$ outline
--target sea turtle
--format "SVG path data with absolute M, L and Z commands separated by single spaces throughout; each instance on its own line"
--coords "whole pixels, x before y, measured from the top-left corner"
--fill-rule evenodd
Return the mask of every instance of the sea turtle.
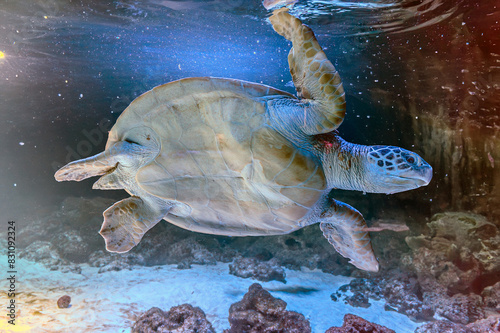
M 234 236 L 286 234 L 311 224 L 319 222 L 324 235 L 337 251 L 358 268 L 377 272 L 378 266 L 362 214 L 350 206 L 333 199 L 330 193 L 334 188 L 379 193 L 395 193 L 427 185 L 432 177 L 432 168 L 417 154 L 398 147 L 386 146 L 362 146 L 344 141 L 336 130 L 343 120 L 345 112 L 345 95 L 339 75 L 320 47 L 311 29 L 289 14 L 286 8 L 277 11 L 269 18 L 274 29 L 294 44 L 287 59 L 298 96 L 260 84 L 231 79 L 207 77 L 181 79 L 155 88 L 134 100 L 117 120 L 110 132 L 105 151 L 97 155 L 69 163 L 55 173 L 56 181 L 81 180 L 94 176 L 103 176 L 93 185 L 93 189 L 124 189 L 132 196 L 114 204 L 104 212 L 104 222 L 100 231 L 105 240 L 107 251 L 125 253 L 138 244 L 144 234 L 162 219 L 188 230 L 205 233 Z

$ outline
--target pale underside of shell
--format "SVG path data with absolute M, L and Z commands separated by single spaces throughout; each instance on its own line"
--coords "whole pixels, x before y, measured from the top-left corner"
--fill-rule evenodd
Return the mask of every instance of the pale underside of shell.
M 300 227 L 297 222 L 307 214 L 324 192 L 326 183 L 322 168 L 311 155 L 294 147 L 292 143 L 268 125 L 265 103 L 266 98 L 293 98 L 287 94 L 266 86 L 233 80 L 210 78 L 197 78 L 177 81 L 156 88 L 134 101 L 118 120 L 111 132 L 107 147 L 120 140 L 136 141 L 134 137 L 127 136 L 131 129 L 139 125 L 153 130 L 161 143 L 160 152 L 152 162 L 139 169 L 136 176 L 137 182 L 142 189 L 155 196 L 188 204 L 193 209 L 188 219 L 169 215 L 166 220 L 188 229 L 213 233 L 240 234 L 245 228 L 248 234 L 276 234 L 292 231 Z

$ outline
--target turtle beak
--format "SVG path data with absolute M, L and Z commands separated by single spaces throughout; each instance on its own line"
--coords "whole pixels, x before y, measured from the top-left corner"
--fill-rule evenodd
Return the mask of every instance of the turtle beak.
M 423 164 L 417 167 L 414 167 L 405 172 L 399 174 L 397 177 L 402 179 L 401 184 L 409 184 L 411 183 L 415 185 L 414 189 L 415 188 L 428 185 L 432 178 L 433 174 L 433 170 L 431 166 L 425 162 Z
M 433 170 L 431 166 L 427 164 L 426 167 L 422 168 L 421 172 L 421 176 L 423 176 L 419 179 L 423 182 L 418 186 L 425 186 L 429 184 L 432 178 L 433 174 Z

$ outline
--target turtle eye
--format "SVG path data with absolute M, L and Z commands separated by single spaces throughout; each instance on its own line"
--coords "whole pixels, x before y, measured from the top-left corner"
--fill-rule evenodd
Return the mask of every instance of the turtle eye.
M 417 161 L 417 159 L 413 154 L 409 153 L 403 153 L 402 155 L 406 161 L 407 163 L 411 164 L 415 164 Z
M 133 144 L 137 144 L 138 143 L 129 139 L 124 139 L 125 142 Z

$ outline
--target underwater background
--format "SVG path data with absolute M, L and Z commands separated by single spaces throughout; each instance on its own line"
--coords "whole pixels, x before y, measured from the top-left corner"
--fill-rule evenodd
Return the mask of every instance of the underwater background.
M 267 19 L 270 14 L 258 0 L 177 1 L 173 0 L 123 1 L 75 1 L 66 0 L 0 1 L 0 207 L 2 214 L 0 272 L 1 301 L 0 332 L 131 332 L 144 332 L 151 322 L 164 320 L 181 332 L 195 332 L 194 324 L 200 332 L 271 332 L 324 332 L 331 327 L 369 325 L 350 313 L 387 328 L 375 327 L 376 332 L 500 332 L 500 2 L 491 0 L 477 1 L 424 0 L 420 1 L 298 1 L 290 11 L 313 29 L 326 54 L 340 73 L 347 96 L 347 114 L 339 132 L 346 141 L 369 145 L 396 145 L 419 153 L 434 169 L 433 181 L 426 187 L 393 195 L 334 190 L 333 196 L 361 211 L 370 226 L 393 225 L 388 229 L 371 233 L 374 251 L 380 263 L 380 273 L 369 273 L 354 268 L 327 243 L 316 224 L 288 235 L 260 237 L 225 237 L 189 232 L 162 221 L 145 235 L 140 244 L 125 255 L 107 253 L 99 230 L 105 208 L 128 196 L 124 191 L 91 191 L 93 181 L 56 183 L 53 173 L 66 163 L 102 152 L 114 121 L 134 98 L 158 85 L 186 77 L 207 76 L 225 77 L 263 83 L 295 94 L 286 59 L 291 45 L 274 31 Z M 16 222 L 16 297 L 9 297 L 8 225 L 10 220 Z M 16 325 L 9 324 L 7 304 L 16 299 Z M 70 295 L 72 306 L 60 308 L 57 303 L 61 296 Z M 192 305 L 175 308 L 170 316 L 157 310 L 141 316 L 154 306 L 166 312 L 183 304 Z M 252 283 L 259 283 L 269 294 Z

